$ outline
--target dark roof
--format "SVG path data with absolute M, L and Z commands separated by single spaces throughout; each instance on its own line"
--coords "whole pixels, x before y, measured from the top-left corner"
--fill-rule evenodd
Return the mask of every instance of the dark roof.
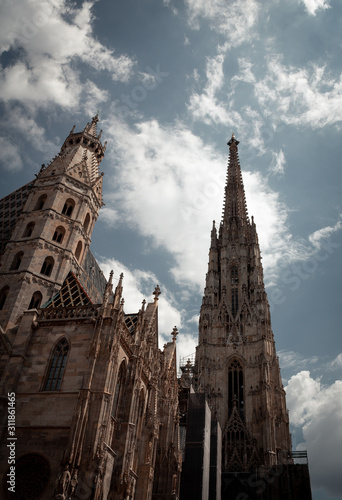
M 42 306 L 42 308 L 72 307 L 90 305 L 94 304 L 80 282 L 72 272 L 70 271 L 68 275 L 64 281 L 60 289 L 55 296 Z
M 6 245 L 9 240 L 26 201 L 30 190 L 35 182 L 31 180 L 31 182 L 23 186 L 0 200 L 0 255 L 4 252 Z
M 84 271 L 81 275 L 80 278 L 91 298 L 94 303 L 101 303 L 107 282 L 101 269 L 92 253 L 89 249 L 85 257 L 83 265 Z

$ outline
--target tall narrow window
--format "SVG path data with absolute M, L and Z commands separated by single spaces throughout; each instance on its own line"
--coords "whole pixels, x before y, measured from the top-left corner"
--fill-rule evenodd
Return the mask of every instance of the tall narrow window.
M 58 243 L 62 243 L 65 233 L 65 228 L 62 226 L 58 226 L 54 232 L 52 239 Z
M 41 303 L 42 298 L 42 294 L 38 291 L 36 291 L 32 296 L 31 300 L 30 301 L 28 309 L 38 309 Z
M 75 255 L 76 259 L 79 261 L 81 256 L 82 250 L 82 243 L 83 242 L 79 241 L 76 248 Z
M 237 285 L 238 283 L 238 270 L 237 266 L 233 266 L 231 269 L 231 284 L 233 285 Z
M 113 418 L 117 418 L 118 416 L 122 398 L 124 390 L 124 387 L 126 375 L 126 365 L 124 361 L 123 361 L 120 366 L 117 381 L 113 399 L 112 416 Z
M 233 266 L 231 269 L 231 305 L 232 313 L 234 317 L 237 313 L 238 309 L 238 270 L 237 266 Z
M 71 217 L 75 204 L 74 200 L 72 199 L 67 199 L 64 205 L 62 210 L 62 214 L 66 215 L 69 217 Z
M 60 390 L 62 380 L 66 365 L 67 358 L 69 349 L 69 345 L 67 340 L 63 337 L 56 345 L 53 349 L 43 390 L 46 391 L 56 391 Z
M 4 286 L 0 292 L 0 310 L 2 310 L 4 308 L 9 291 L 9 287 L 7 286 Z
M 228 410 L 229 416 L 232 411 L 235 403 L 240 416 L 243 418 L 244 414 L 244 394 L 243 375 L 243 371 L 241 363 L 235 359 L 230 364 L 228 368 Z
M 85 232 L 87 232 L 89 227 L 90 221 L 90 219 L 91 221 L 90 216 L 88 212 L 87 214 L 84 221 L 83 227 Z
M 11 264 L 10 269 L 11 270 L 18 270 L 20 266 L 24 253 L 21 251 L 20 250 L 15 256 Z
M 143 389 L 141 389 L 140 393 L 138 409 L 137 416 L 137 436 L 139 439 L 141 431 L 143 422 L 144 411 L 145 403 L 145 394 Z
M 54 265 L 54 259 L 51 257 L 47 257 L 44 261 L 40 273 L 46 276 L 50 276 Z
M 47 197 L 47 195 L 46 194 L 42 194 L 37 201 L 36 205 L 35 206 L 34 210 L 42 210 L 45 204 Z
M 234 317 L 236 316 L 238 308 L 238 289 L 236 288 L 232 288 L 232 313 Z
M 33 229 L 35 225 L 35 223 L 34 222 L 30 222 L 26 227 L 24 233 L 23 232 L 23 237 L 30 237 L 32 235 Z

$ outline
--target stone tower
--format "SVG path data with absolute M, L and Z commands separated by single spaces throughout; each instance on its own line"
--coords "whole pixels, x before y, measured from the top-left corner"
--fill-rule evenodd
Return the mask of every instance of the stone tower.
M 285 398 L 271 325 L 269 306 L 265 290 L 259 244 L 254 219 L 248 217 L 245 195 L 238 155 L 238 142 L 233 135 L 229 143 L 229 158 L 223 215 L 218 234 L 214 223 L 212 228 L 208 270 L 199 323 L 199 344 L 197 348 L 194 375 L 196 391 L 205 393 L 214 419 L 219 422 L 222 432 L 222 472 L 249 472 L 262 467 L 267 468 L 281 464 L 291 463 L 291 442 Z
M 177 329 L 172 330 L 172 340 L 159 349 L 158 338 L 158 314 L 159 286 L 155 286 L 153 303 L 144 301 L 139 311 L 124 313 L 123 274 L 118 278 L 111 273 L 108 283 L 89 249 L 92 230 L 102 204 L 102 175 L 98 169 L 105 150 L 96 129 L 98 119 L 96 115 L 81 133 L 71 131 L 59 153 L 47 167 L 43 166 L 36 179 L 0 200 L 0 491 L 0 498 L 27 500 L 178 500 L 182 457 L 180 448 L 176 343 Z M 9 436 L 11 440 L 11 458 L 9 454 Z
M 16 324 L 22 312 L 27 309 L 37 308 L 59 290 L 67 275 L 71 271 L 77 276 L 83 273 L 85 261 L 90 244 L 92 231 L 102 204 L 102 175 L 99 168 L 106 146 L 101 144 L 101 133 L 97 133 L 98 116 L 95 116 L 82 132 L 74 133 L 74 127 L 63 144 L 60 152 L 48 166 L 43 166 L 33 182 L 4 199 L 2 208 L 6 221 L 6 210 L 12 210 L 17 200 L 21 201 L 22 205 L 13 223 L 14 231 L 8 231 L 2 244 L 4 251 L 0 258 L 0 276 L 1 280 L 0 299 L 0 323 L 4 331 Z

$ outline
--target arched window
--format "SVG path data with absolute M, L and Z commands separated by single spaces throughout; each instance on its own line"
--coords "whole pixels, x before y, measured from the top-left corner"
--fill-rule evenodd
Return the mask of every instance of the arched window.
M 231 271 L 231 284 L 233 285 L 237 285 L 238 283 L 238 270 L 237 266 L 232 266 Z
M 120 366 L 117 381 L 113 399 L 112 416 L 113 418 L 117 418 L 118 416 L 124 390 L 126 375 L 126 365 L 124 361 L 123 361 Z
M 47 195 L 46 194 L 42 194 L 37 201 L 36 205 L 35 206 L 34 210 L 42 210 L 45 204 L 47 197 Z
M 51 356 L 44 386 L 43 391 L 56 391 L 60 390 L 62 380 L 66 365 L 69 348 L 69 342 L 63 337 L 56 345 L 53 350 Z
M 54 259 L 50 256 L 45 259 L 41 269 L 40 273 L 46 276 L 50 276 L 54 265 Z
M 28 309 L 38 309 L 41 303 L 42 297 L 42 296 L 41 292 L 37 291 L 32 295 L 32 297 L 30 301 Z
M 239 283 L 238 274 L 238 270 L 237 266 L 232 266 L 231 271 L 231 307 L 233 316 L 237 315 L 238 307 L 238 281 Z
M 11 264 L 10 269 L 11 270 L 18 270 L 20 266 L 24 253 L 21 251 L 20 250 L 15 256 Z
M 69 198 L 70 199 L 67 199 L 64 205 L 62 210 L 62 214 L 66 215 L 69 217 L 71 217 L 75 204 L 74 200 Z
M 0 310 L 2 310 L 4 308 L 5 304 L 9 291 L 9 288 L 10 287 L 6 286 L 5 287 L 4 286 L 0 292 Z
M 75 255 L 76 259 L 79 261 L 81 256 L 82 250 L 82 243 L 83 242 L 79 241 L 76 248 Z
M 83 228 L 85 232 L 87 232 L 89 227 L 90 221 L 91 220 L 90 215 L 88 212 L 87 214 L 84 221 Z
M 34 222 L 30 222 L 26 227 L 25 229 L 22 237 L 30 237 L 32 234 L 35 224 Z
M 232 411 L 235 403 L 240 416 L 243 418 L 244 414 L 244 394 L 243 373 L 243 369 L 241 364 L 239 360 L 233 359 L 228 368 L 228 414 L 230 415 Z
M 54 232 L 52 239 L 58 243 L 62 243 L 65 233 L 65 228 L 62 226 L 58 226 Z

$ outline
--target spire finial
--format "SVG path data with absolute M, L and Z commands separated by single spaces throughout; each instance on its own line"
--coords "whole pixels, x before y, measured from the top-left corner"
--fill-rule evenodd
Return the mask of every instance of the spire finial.
M 227 142 L 227 145 L 230 146 L 230 150 L 232 145 L 238 146 L 239 142 L 235 137 L 235 135 L 233 131 L 231 139 Z
M 175 342 L 178 334 L 179 333 L 177 328 L 178 327 L 174 326 L 172 334 L 173 334 L 172 340 L 174 341 L 172 342 Z
M 155 296 L 154 300 L 155 302 L 158 301 L 159 297 L 159 296 L 161 293 L 159 285 L 157 285 L 153 293 L 154 297 Z
M 97 124 L 99 120 L 99 112 L 98 110 L 96 115 L 92 117 L 91 123 L 88 123 L 86 127 L 85 128 L 85 132 L 95 137 L 97 137 Z

